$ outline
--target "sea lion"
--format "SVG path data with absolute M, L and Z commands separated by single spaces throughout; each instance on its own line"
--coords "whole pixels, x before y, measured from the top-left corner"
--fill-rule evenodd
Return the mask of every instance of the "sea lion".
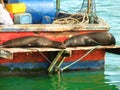
M 89 46 L 100 45 L 104 45 L 102 46 L 107 45 L 115 45 L 115 39 L 113 35 L 109 33 L 104 32 L 100 32 L 98 33 L 93 33 L 83 34 L 75 36 L 72 37 L 64 41 L 64 45 L 67 47 L 82 46 Z
M 53 41 L 47 38 L 38 36 L 27 36 L 23 37 L 10 40 L 2 44 L 3 47 L 47 47 L 60 48 L 64 48 L 64 47 L 63 43 L 55 41 Z
M 112 49 L 105 49 L 105 51 L 111 53 L 115 54 L 120 55 L 120 48 L 114 48 Z

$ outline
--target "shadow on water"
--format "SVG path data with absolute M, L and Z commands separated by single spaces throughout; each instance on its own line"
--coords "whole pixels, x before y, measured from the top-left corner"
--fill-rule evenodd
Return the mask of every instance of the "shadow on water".
M 110 80 L 107 78 L 106 80 L 105 76 L 106 77 L 103 70 L 101 71 L 79 71 L 75 72 L 77 71 L 67 72 L 61 73 L 61 75 L 53 74 L 55 75 L 41 75 L 36 77 L 35 75 L 35 77 L 31 76 L 23 77 L 0 77 L 0 89 L 3 90 L 118 90 L 116 86 L 117 85 L 115 85 L 108 83 L 106 83 Z

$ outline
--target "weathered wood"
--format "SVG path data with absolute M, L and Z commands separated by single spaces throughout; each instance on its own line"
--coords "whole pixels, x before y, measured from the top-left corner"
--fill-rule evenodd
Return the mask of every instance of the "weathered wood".
M 34 24 L 20 25 L 1 25 L 0 28 L 0 32 L 30 32 L 34 31 L 38 32 L 42 31 L 43 32 L 52 32 L 63 31 L 61 32 L 66 31 L 74 31 L 89 30 L 109 30 L 110 27 L 109 26 L 103 19 L 98 20 L 100 21 L 99 24 L 87 24 L 83 23 L 77 24 L 67 24 L 63 25 L 59 24 Z
M 55 51 L 68 50 L 89 50 L 93 48 L 94 47 L 96 46 L 88 46 L 86 47 L 69 47 L 65 49 L 49 48 L 44 48 L 46 47 L 42 48 L 43 47 L 39 48 L 0 48 L 0 50 L 5 50 L 11 52 L 9 53 L 13 53 L 26 52 L 36 52 L 41 51 L 42 52 Z M 99 46 L 95 49 L 113 49 L 120 48 L 120 46 L 116 46 L 118 45 L 114 46 Z
M 63 54 L 64 50 L 63 50 L 59 51 L 59 52 L 52 62 L 48 68 L 48 72 L 51 72 L 55 66 L 62 54 Z

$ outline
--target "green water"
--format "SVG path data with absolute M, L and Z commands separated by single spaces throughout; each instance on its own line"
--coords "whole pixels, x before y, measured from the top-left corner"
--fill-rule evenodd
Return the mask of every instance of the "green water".
M 0 77 L 0 90 L 120 90 L 120 56 L 118 55 L 107 53 L 106 56 L 105 66 L 105 70 L 99 71 L 85 71 L 67 72 L 66 73 L 64 72 L 60 75 L 62 76 L 54 75 L 44 75 L 24 77 Z M 96 0 L 97 8 L 97 14 L 103 18 L 109 23 L 111 27 L 110 32 L 116 37 L 117 43 L 118 44 L 120 44 L 120 22 L 120 0 Z M 62 1 L 61 6 L 62 9 L 72 12 L 80 10 L 78 8 L 80 7 L 81 3 L 79 3 L 83 0 L 60 0 Z
M 0 78 L 0 90 L 103 90 L 101 89 L 106 90 L 118 90 L 116 85 L 108 83 L 109 81 L 109 79 L 105 79 L 105 76 L 103 71 L 96 71 L 92 72 L 94 71 L 88 72 L 89 71 L 83 72 L 81 71 L 77 72 L 79 71 L 75 72 L 72 72 L 62 73 L 61 76 L 57 75 L 47 76 L 49 75 L 42 75 L 35 77 L 4 77 Z
M 107 52 L 106 57 L 105 70 L 95 71 L 79 71 L 65 72 L 61 73 L 61 75 L 56 74 L 52 75 L 45 74 L 36 76 L 23 76 L 19 77 L 15 76 L 9 77 L 0 77 L 0 90 L 120 90 L 120 62 L 118 62 L 119 58 L 119 55 L 116 55 L 108 53 Z

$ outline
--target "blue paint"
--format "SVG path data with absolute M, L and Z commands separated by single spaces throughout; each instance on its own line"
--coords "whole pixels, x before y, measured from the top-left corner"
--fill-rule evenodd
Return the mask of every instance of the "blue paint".
M 32 20 L 33 22 L 31 23 L 36 24 L 44 23 L 42 24 L 48 24 L 52 23 L 56 15 L 56 0 L 9 0 L 9 3 L 14 3 L 21 2 L 25 3 L 27 7 L 27 11 L 25 11 L 32 14 Z
M 103 68 L 104 64 L 104 60 L 100 60 L 102 61 L 90 61 L 78 62 L 73 65 L 67 69 L 71 69 L 69 70 L 73 69 L 71 70 L 78 69 L 99 69 Z M 73 62 L 64 62 L 61 67 L 62 68 L 72 63 Z
M 34 69 L 41 68 L 46 71 L 50 64 L 47 62 L 32 63 L 26 62 L 28 63 L 11 63 L 1 64 L 0 67 L 3 66 L 10 68 L 12 70 L 14 70 L 16 68 L 20 68 L 20 70 L 25 69 Z M 104 64 L 104 60 L 100 61 L 89 61 L 79 62 L 75 64 L 68 68 L 69 70 L 82 69 L 99 69 L 103 68 Z M 64 62 L 61 67 L 62 68 L 72 63 L 73 62 Z
M 32 17 L 30 13 L 16 13 L 18 14 L 14 14 L 14 23 L 17 24 L 31 24 L 32 22 Z
M 29 69 L 38 68 L 42 68 L 46 69 L 49 65 L 49 63 L 45 62 L 35 63 L 31 63 L 28 62 L 24 63 L 11 63 L 1 64 L 0 66 L 5 66 L 11 68 L 12 71 L 14 68 L 20 68 L 21 70 L 24 69 Z

